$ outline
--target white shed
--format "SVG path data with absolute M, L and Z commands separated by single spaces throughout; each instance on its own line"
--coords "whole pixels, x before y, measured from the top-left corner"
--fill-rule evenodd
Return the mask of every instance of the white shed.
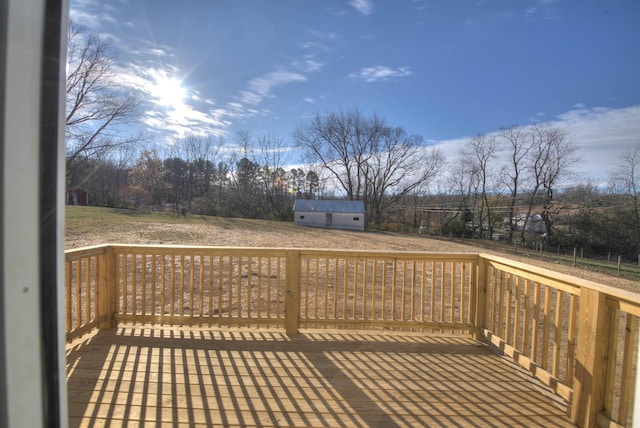
M 365 223 L 365 211 L 363 201 L 325 200 L 311 200 L 297 199 L 294 204 L 294 222 L 299 225 L 308 226 L 340 229 L 355 230 L 363 231 Z

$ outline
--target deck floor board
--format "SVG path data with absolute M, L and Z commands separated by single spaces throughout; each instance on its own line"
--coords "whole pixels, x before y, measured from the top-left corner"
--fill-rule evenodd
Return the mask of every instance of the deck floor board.
M 338 331 L 305 331 L 291 338 L 279 331 L 162 327 L 125 325 L 116 329 L 101 331 L 67 345 L 67 379 L 71 427 L 166 426 L 293 426 L 316 427 L 338 426 L 405 427 L 420 426 L 572 426 L 563 407 L 543 393 L 533 380 L 505 363 L 485 346 L 465 336 L 431 336 L 408 333 L 357 333 Z

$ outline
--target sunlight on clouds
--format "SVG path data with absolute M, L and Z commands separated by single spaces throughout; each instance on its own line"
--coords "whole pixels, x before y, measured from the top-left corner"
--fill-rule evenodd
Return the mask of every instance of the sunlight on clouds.
M 186 90 L 183 88 L 180 80 L 173 78 L 160 77 L 156 81 L 154 85 L 151 89 L 151 93 L 158 101 L 160 105 L 168 106 L 177 110 L 184 108 L 184 100 L 186 97 Z
M 210 98 L 202 98 L 199 93 L 184 85 L 183 81 L 175 77 L 180 72 L 174 67 L 167 65 L 163 68 L 147 67 L 129 63 L 126 68 L 120 69 L 119 75 L 123 84 L 131 89 L 141 94 L 141 107 L 144 111 L 141 122 L 150 134 L 161 136 L 168 145 L 190 134 L 197 135 L 208 135 L 221 136 L 226 135 L 230 123 L 229 119 L 232 115 L 229 109 L 219 108 L 213 108 L 215 101 Z
M 152 133 L 163 135 L 168 143 L 184 138 L 188 135 L 203 135 L 224 136 L 226 133 L 226 129 L 231 123 L 223 118 L 227 113 L 223 110 L 198 111 L 187 105 L 183 105 L 169 111 L 147 111 L 143 120 Z

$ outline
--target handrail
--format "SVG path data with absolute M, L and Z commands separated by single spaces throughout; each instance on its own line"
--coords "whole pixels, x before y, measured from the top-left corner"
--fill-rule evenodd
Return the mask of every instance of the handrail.
M 284 328 L 288 334 L 294 334 L 301 328 L 342 328 L 404 330 L 431 332 L 468 333 L 496 348 L 524 368 L 566 401 L 571 418 L 580 426 L 626 426 L 631 419 L 640 311 L 640 295 L 489 254 L 285 248 L 124 245 L 108 245 L 66 250 L 67 339 L 72 339 L 94 328 L 108 328 L 124 322 L 219 326 L 234 325 Z
M 638 346 L 638 318 L 640 314 L 640 295 L 542 268 L 488 254 L 479 254 L 480 260 L 486 265 L 487 319 L 484 334 L 493 344 L 539 379 L 569 404 L 572 419 L 581 426 L 626 426 L 631 424 L 631 404 L 633 400 L 634 371 L 633 364 Z
M 585 288 L 605 294 L 616 300 L 627 301 L 640 309 L 640 294 L 635 293 L 622 289 L 609 286 L 585 279 L 547 269 L 487 253 L 480 253 L 479 257 L 485 260 L 517 269 L 524 274 L 537 276 L 534 280 L 553 283 L 556 288 L 564 288 L 561 284 L 565 284 L 571 287 Z
M 108 246 L 95 246 L 65 251 L 65 289 L 66 335 L 68 341 L 82 335 L 99 326 L 101 314 L 99 306 L 101 301 L 100 286 L 106 272 L 100 270 L 105 268 L 105 256 L 108 251 Z

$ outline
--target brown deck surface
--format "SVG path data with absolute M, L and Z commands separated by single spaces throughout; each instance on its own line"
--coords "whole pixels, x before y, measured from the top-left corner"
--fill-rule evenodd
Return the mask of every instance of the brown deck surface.
M 355 333 L 340 331 L 305 331 L 292 339 L 280 331 L 254 330 L 225 330 L 171 327 L 123 326 L 117 329 L 103 331 L 68 345 L 67 360 L 70 427 L 167 426 L 273 426 L 324 427 L 467 426 L 471 427 L 538 426 L 572 426 L 563 409 L 542 393 L 534 382 L 507 364 L 483 345 L 465 336 L 432 336 L 390 333 Z

